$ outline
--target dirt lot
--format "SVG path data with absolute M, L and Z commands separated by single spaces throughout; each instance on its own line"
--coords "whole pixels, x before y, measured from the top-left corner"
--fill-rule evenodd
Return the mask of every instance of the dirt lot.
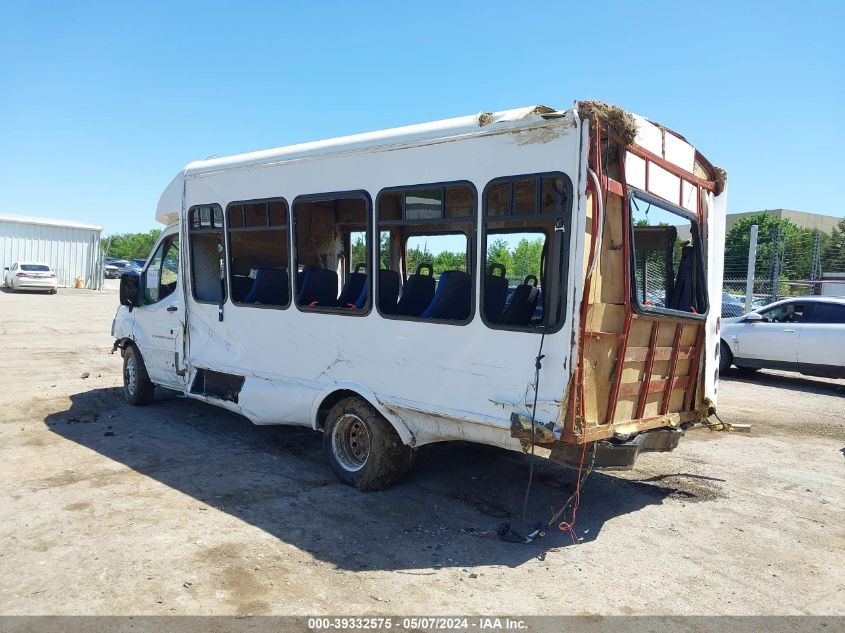
M 127 406 L 120 391 L 120 355 L 110 355 L 109 328 L 116 304 L 116 294 L 66 290 L 56 296 L 0 294 L 0 535 L 0 614 L 472 614 L 490 612 L 509 614 L 844 614 L 845 532 L 845 383 L 764 371 L 752 379 L 730 375 L 722 384 L 720 411 L 726 420 L 753 424 L 751 434 L 724 434 L 696 428 L 674 453 L 644 455 L 633 472 L 591 475 L 578 516 L 579 545 L 562 532 L 527 546 L 465 534 L 461 528 L 491 529 L 520 512 L 528 468 L 527 457 L 484 447 L 456 444 L 425 447 L 409 479 L 387 492 L 362 494 L 336 482 L 323 459 L 319 435 L 299 428 L 261 428 L 210 406 L 166 394 L 146 409 Z M 539 520 L 569 495 L 575 473 L 539 459 L 530 512 Z

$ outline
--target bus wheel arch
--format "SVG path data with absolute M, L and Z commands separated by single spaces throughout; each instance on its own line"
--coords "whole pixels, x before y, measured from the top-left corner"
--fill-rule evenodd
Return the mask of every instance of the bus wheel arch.
M 323 447 L 331 470 L 343 482 L 360 490 L 382 490 L 391 486 L 399 480 L 412 468 L 415 461 L 415 449 L 404 443 L 392 424 L 368 401 L 355 392 L 346 391 L 346 395 L 335 402 L 326 415 L 323 431 Z
M 372 391 L 360 384 L 351 382 L 335 383 L 325 390 L 315 399 L 311 417 L 315 430 L 323 430 L 329 413 L 333 406 L 346 397 L 354 396 L 363 399 L 388 421 L 397 433 L 405 445 L 415 446 L 416 442 L 414 436 L 401 418 L 387 410 L 378 400 Z

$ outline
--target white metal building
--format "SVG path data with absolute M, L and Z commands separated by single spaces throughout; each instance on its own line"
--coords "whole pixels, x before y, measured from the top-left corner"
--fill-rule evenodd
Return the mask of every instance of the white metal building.
M 18 261 L 33 261 L 47 263 L 55 269 L 59 286 L 64 287 L 72 286 L 76 277 L 82 277 L 86 288 L 99 288 L 101 283 L 99 246 L 102 227 L 64 220 L 0 214 L 0 265 L 4 268 Z

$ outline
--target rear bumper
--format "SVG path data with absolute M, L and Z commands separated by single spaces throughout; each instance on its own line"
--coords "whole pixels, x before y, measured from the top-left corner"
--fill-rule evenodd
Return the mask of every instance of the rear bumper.
M 656 429 L 641 433 L 628 441 L 619 441 L 603 440 L 595 443 L 595 457 L 592 468 L 611 469 L 632 469 L 640 452 L 668 452 L 675 449 L 684 433 L 683 429 Z M 557 444 L 548 458 L 576 469 L 580 463 L 582 452 L 582 446 L 573 444 Z M 588 455 L 592 449 L 587 447 Z
M 41 280 L 31 279 L 19 279 L 14 282 L 15 289 L 46 290 L 57 289 L 57 281 L 54 279 L 45 279 Z

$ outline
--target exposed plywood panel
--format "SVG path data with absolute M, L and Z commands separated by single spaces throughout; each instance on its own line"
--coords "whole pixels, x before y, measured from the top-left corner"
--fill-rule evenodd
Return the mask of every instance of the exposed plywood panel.
M 670 322 L 661 322 L 661 326 L 658 334 L 657 343 L 658 346 L 664 346 L 671 347 L 674 340 L 676 325 Z
M 593 281 L 593 290 L 591 294 L 591 300 L 602 303 L 609 303 L 624 304 L 624 278 L 618 272 L 624 270 L 622 220 L 622 198 L 615 195 L 610 195 L 606 203 L 604 226 L 602 235 L 601 254 L 597 273 Z
M 614 416 L 614 422 L 627 421 L 635 419 L 635 412 L 638 399 L 637 396 L 619 397 L 619 399 Z
M 586 387 L 584 393 L 585 400 L 584 409 L 586 420 L 591 424 L 604 422 L 606 418 L 608 405 L 608 397 L 617 354 L 618 342 L 614 340 L 591 340 L 585 348 L 584 363 L 584 378 Z
M 641 318 L 637 318 L 632 321 L 630 333 L 628 339 L 628 346 L 649 346 L 652 330 L 652 325 L 653 321 L 646 320 Z
M 625 312 L 624 305 L 618 304 L 612 304 L 601 303 L 590 306 L 587 321 L 587 329 L 590 331 L 596 331 L 618 333 L 622 332 L 624 324 Z
M 621 376 L 621 382 L 624 383 L 638 382 L 643 380 L 643 374 L 645 366 L 645 362 L 634 362 L 632 363 L 625 363 L 623 366 Z
M 670 401 L 669 412 L 678 412 L 683 410 L 684 392 L 680 390 L 673 390 L 671 394 Z
M 586 275 L 589 263 L 590 249 L 589 247 L 592 243 L 592 237 L 593 233 L 592 229 L 593 207 L 593 195 L 591 191 L 587 191 L 586 218 L 586 229 L 585 233 L 586 235 L 582 269 Z
M 681 339 L 681 346 L 691 346 L 695 344 L 697 339 L 698 331 L 701 326 L 697 324 L 691 325 L 685 325 L 683 333 Z
M 656 379 L 660 379 L 668 377 L 670 363 L 668 359 L 666 360 L 655 360 L 653 364 L 652 371 L 652 376 Z
M 647 396 L 645 406 L 643 410 L 643 417 L 647 418 L 650 417 L 655 417 L 660 415 L 660 409 L 663 398 L 662 392 L 658 393 L 652 393 Z

